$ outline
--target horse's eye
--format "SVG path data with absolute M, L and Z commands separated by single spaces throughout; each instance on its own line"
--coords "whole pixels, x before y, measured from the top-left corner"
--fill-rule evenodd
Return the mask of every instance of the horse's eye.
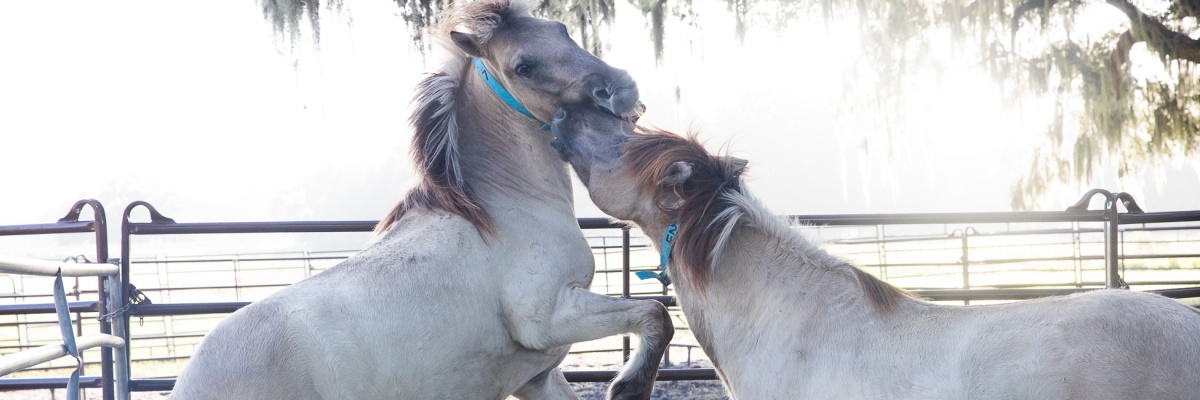
M 531 64 L 518 64 L 515 70 L 517 74 L 523 77 L 528 77 L 533 73 L 534 68 Z

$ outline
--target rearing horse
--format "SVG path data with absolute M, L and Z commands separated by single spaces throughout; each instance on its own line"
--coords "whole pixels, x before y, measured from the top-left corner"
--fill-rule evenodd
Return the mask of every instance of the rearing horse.
M 174 399 L 503 399 L 511 395 L 525 399 L 577 399 L 558 367 L 572 343 L 632 332 L 641 340 L 633 356 L 610 386 L 609 398 L 648 399 L 660 360 L 674 330 L 663 306 L 656 302 L 612 298 L 588 291 L 594 272 L 594 257 L 574 217 L 571 181 L 565 165 L 549 145 L 551 134 L 543 126 L 561 105 L 596 107 L 628 118 L 639 111 L 637 88 L 628 74 L 603 63 L 570 40 L 563 24 L 528 17 L 528 5 L 502 0 L 469 2 L 447 16 L 437 35 L 455 56 L 419 84 L 410 121 L 414 127 L 413 158 L 422 174 L 420 182 L 378 226 L 379 240 L 338 265 L 235 312 L 212 330 L 180 376 Z

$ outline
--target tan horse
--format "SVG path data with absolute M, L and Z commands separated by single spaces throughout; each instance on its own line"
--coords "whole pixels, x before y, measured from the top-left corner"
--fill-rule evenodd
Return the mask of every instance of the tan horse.
M 559 150 L 569 159 L 599 208 L 618 218 L 635 221 L 651 238 L 662 237 L 673 223 L 677 228 L 668 274 L 675 283 L 678 300 L 705 352 L 711 357 L 733 399 L 1196 399 L 1200 390 L 1200 314 L 1193 308 L 1154 294 L 1112 290 L 987 306 L 949 306 L 927 303 L 869 275 L 821 249 L 749 196 L 740 177 L 745 161 L 711 154 L 694 140 L 659 131 L 635 135 L 630 123 L 584 110 L 562 111 L 553 123 Z
M 551 133 L 541 128 L 559 105 L 577 104 L 631 117 L 639 108 L 636 85 L 626 73 L 609 66 L 577 46 L 560 23 L 530 18 L 527 5 L 500 0 L 470 2 L 448 15 L 439 35 L 454 56 L 419 85 L 411 121 L 414 127 L 413 154 L 423 179 L 379 226 L 381 237 L 367 249 L 329 270 L 288 287 L 231 315 L 210 333 L 177 381 L 175 399 L 502 399 L 512 395 L 525 399 L 576 399 L 558 367 L 572 343 L 632 332 L 641 339 L 635 353 L 610 387 L 610 398 L 648 399 L 660 360 L 674 330 L 663 306 L 656 302 L 618 299 L 589 292 L 595 259 L 575 220 L 569 173 L 549 145 Z

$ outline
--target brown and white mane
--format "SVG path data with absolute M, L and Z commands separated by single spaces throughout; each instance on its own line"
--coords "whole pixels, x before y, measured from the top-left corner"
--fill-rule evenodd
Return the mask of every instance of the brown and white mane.
M 889 311 L 900 299 L 916 297 L 911 293 L 887 283 L 822 250 L 812 241 L 790 227 L 788 223 L 773 214 L 745 189 L 741 176 L 746 168 L 743 160 L 709 153 L 693 133 L 686 138 L 667 132 L 642 128 L 642 134 L 627 144 L 625 160 L 629 163 L 628 172 L 636 175 L 634 179 L 653 193 L 660 209 L 678 221 L 679 229 L 673 254 L 689 281 L 700 293 L 704 293 L 714 268 L 719 265 L 728 244 L 737 227 L 742 226 L 762 231 L 775 240 L 800 248 L 809 265 L 839 270 L 852 276 L 858 283 L 872 307 L 881 312 Z M 680 186 L 665 187 L 659 183 L 671 164 L 679 161 L 691 163 L 692 176 Z
M 422 179 L 375 227 L 376 234 L 381 234 L 389 229 L 411 209 L 442 209 L 463 217 L 484 232 L 491 233 L 494 229 L 492 218 L 482 207 L 463 176 L 459 156 L 459 117 L 456 111 L 456 100 L 461 96 L 460 83 L 471 67 L 470 59 L 462 56 L 448 39 L 450 30 L 464 30 L 474 33 L 483 45 L 509 17 L 527 15 L 530 7 L 526 2 L 505 1 L 490 2 L 481 1 L 461 5 L 458 12 L 433 28 L 437 30 L 438 45 L 454 56 L 448 57 L 439 71 L 430 74 L 418 83 L 412 103 L 414 108 L 408 120 L 414 129 L 410 155 Z

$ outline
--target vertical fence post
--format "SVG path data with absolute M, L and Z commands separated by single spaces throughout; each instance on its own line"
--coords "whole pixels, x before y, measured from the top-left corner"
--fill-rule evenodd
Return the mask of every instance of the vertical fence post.
M 888 258 L 887 251 L 888 253 L 887 240 L 886 225 L 881 224 L 878 225 L 880 242 L 881 242 L 881 250 L 880 254 L 881 260 L 881 273 L 880 278 L 884 280 L 888 280 Z
M 304 274 L 305 278 L 311 277 L 313 269 L 312 262 L 312 258 L 310 250 L 306 249 L 302 251 L 302 253 L 304 270 Z
M 76 339 L 83 336 L 83 317 L 81 312 L 74 313 L 74 331 Z M 82 288 L 79 277 L 74 277 L 74 287 L 70 290 L 74 291 L 75 300 L 79 302 L 82 298 Z M 78 358 L 82 367 L 78 373 L 85 376 L 87 372 L 87 362 L 85 352 L 79 351 Z M 77 394 L 78 398 L 87 400 L 87 391 L 81 388 Z M 101 295 L 98 287 L 98 297 Z
M 1074 248 L 1071 253 L 1075 258 L 1075 288 L 1080 288 L 1084 287 L 1084 242 L 1079 236 L 1079 222 L 1073 222 L 1069 224 L 1073 231 L 1070 235 L 1070 239 Z
M 1101 189 L 1092 189 L 1085 194 L 1081 200 L 1067 209 L 1069 211 L 1086 211 L 1093 196 L 1100 194 L 1105 197 L 1104 210 L 1104 251 L 1105 289 L 1122 288 L 1129 288 L 1120 276 L 1118 268 L 1120 256 L 1119 251 L 1120 242 L 1119 231 L 1119 222 L 1118 199 L 1124 205 L 1129 213 L 1144 213 L 1128 193 L 1114 193 Z
M 1119 260 L 1119 277 L 1122 277 L 1121 279 L 1122 287 L 1128 288 L 1128 284 L 1126 282 L 1123 278 L 1125 276 L 1127 275 L 1125 260 L 1123 256 L 1126 252 L 1125 245 L 1126 242 L 1125 237 L 1125 231 L 1119 231 L 1118 233 L 1119 237 L 1118 238 L 1119 250 L 1116 254 L 1118 255 L 1117 259 Z
M 140 206 L 145 208 L 149 214 L 152 223 L 175 223 L 172 219 L 163 216 L 148 203 L 143 201 L 134 201 L 126 206 L 123 212 L 121 220 L 121 236 L 119 265 L 120 277 L 119 281 L 115 283 L 118 287 L 109 307 L 116 311 L 113 322 L 115 336 L 122 338 L 124 342 L 124 353 L 121 359 L 115 360 L 118 400 L 130 400 L 129 386 L 131 377 L 131 357 L 132 351 L 131 340 L 129 303 L 133 286 L 131 282 L 131 251 L 130 238 L 135 233 L 136 227 L 132 225 L 130 218 L 133 210 Z
M 968 233 L 964 230 L 961 236 L 961 254 L 962 276 L 962 289 L 970 289 L 969 268 L 970 263 L 969 260 L 969 244 Z
M 79 218 L 85 206 L 91 208 L 93 212 L 91 230 L 95 236 L 95 260 L 99 263 L 109 262 L 107 217 L 103 206 L 99 201 L 92 199 L 82 199 L 73 204 L 67 215 L 59 219 L 58 223 L 69 222 L 79 222 Z M 113 353 L 111 349 L 105 345 L 98 349 L 100 353 L 101 385 L 102 400 L 114 400 L 114 395 L 112 361 Z M 97 276 L 97 308 L 98 314 L 104 314 L 110 306 L 107 282 L 111 281 L 113 277 L 105 276 Z M 112 334 L 110 321 L 98 320 L 99 332 L 103 334 Z M 82 288 L 77 277 L 76 282 L 76 298 L 79 299 Z M 82 336 L 82 319 L 77 312 L 78 333 Z
M 121 323 L 127 314 L 123 311 L 117 311 L 123 307 L 124 301 L 122 297 L 122 285 L 120 280 L 110 277 L 105 282 L 108 299 L 106 313 L 111 316 L 109 320 L 112 324 L 112 334 L 125 340 L 126 346 L 114 349 L 115 360 L 112 364 L 114 385 L 116 400 L 129 400 L 130 393 L 129 386 L 130 375 L 129 368 L 130 353 L 128 335 L 126 328 L 127 324 Z
M 630 227 L 622 227 L 622 290 L 621 294 L 624 299 L 630 298 L 630 270 L 631 266 L 630 231 Z M 623 362 L 628 361 L 630 353 L 630 339 L 626 334 L 622 339 L 623 343 L 622 348 Z
M 1110 197 L 1106 201 L 1106 219 L 1104 227 L 1105 258 L 1105 289 L 1121 288 L 1121 280 L 1118 269 L 1118 241 L 1119 219 L 1117 202 L 1114 198 Z
M 130 391 L 132 346 L 131 348 L 130 321 L 129 312 L 124 306 L 129 302 L 131 282 L 130 244 L 131 228 L 129 219 L 131 211 L 136 207 L 138 203 L 132 203 L 125 208 L 123 215 L 121 228 L 120 249 L 120 277 L 115 283 L 116 289 L 110 307 L 118 311 L 111 320 L 114 330 L 114 335 L 123 339 L 125 345 L 122 350 L 124 354 L 115 363 L 115 378 L 120 400 L 129 400 Z
M 239 275 L 240 262 L 240 258 L 237 254 L 232 257 L 234 284 L 235 296 L 235 300 L 241 301 L 241 291 Z
M 969 268 L 970 263 L 969 260 L 969 238 L 968 227 L 962 228 L 961 243 L 962 285 L 962 289 L 966 290 L 970 289 Z M 970 305 L 970 300 L 964 300 L 963 305 Z

